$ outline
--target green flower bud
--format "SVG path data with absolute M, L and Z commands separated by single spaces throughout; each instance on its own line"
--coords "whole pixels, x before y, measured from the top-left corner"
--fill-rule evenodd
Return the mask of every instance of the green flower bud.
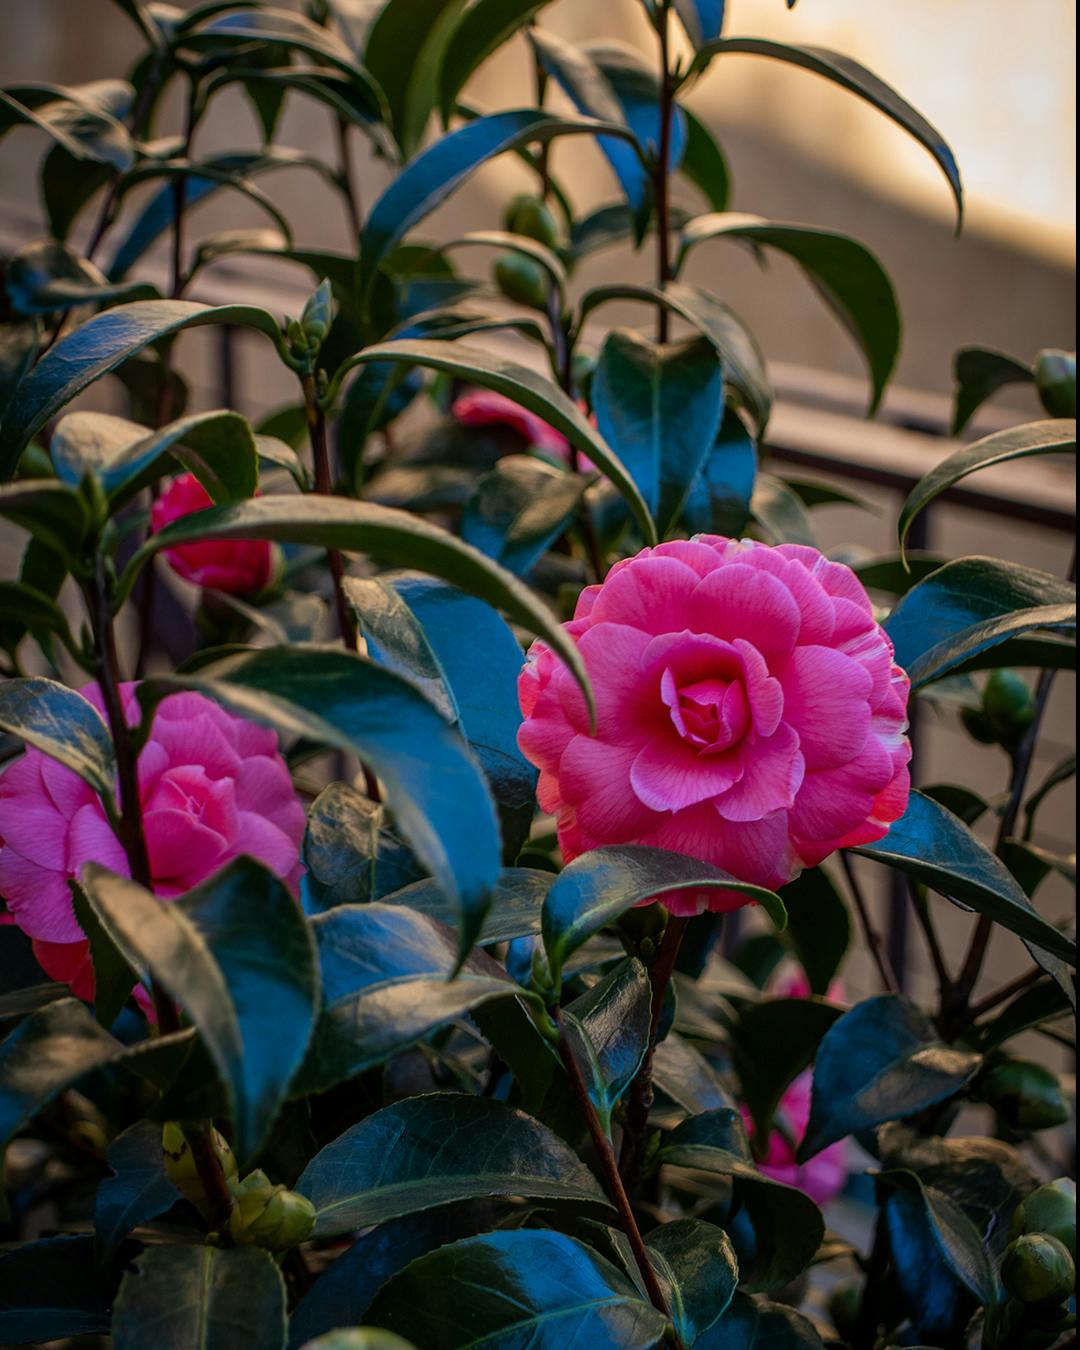
M 335 305 L 329 280 L 324 279 L 316 290 L 308 300 L 302 313 L 300 323 L 309 344 L 317 348 L 325 340 L 334 317 Z
M 524 255 L 507 252 L 500 255 L 494 265 L 494 278 L 501 292 L 510 300 L 540 310 L 546 309 L 549 288 L 547 275 L 539 264 Z
M 1075 1279 L 1075 1264 L 1066 1247 L 1057 1239 L 1046 1234 L 1030 1233 L 1020 1237 L 1009 1245 L 1003 1258 L 1001 1270 L 1002 1281 L 1010 1294 L 1025 1303 L 1061 1303 L 1072 1295 Z
M 982 1084 L 983 1099 L 995 1109 L 1004 1122 L 1013 1128 L 1030 1131 L 1050 1128 L 1067 1122 L 1070 1114 L 1058 1077 L 1044 1066 L 1029 1060 L 1011 1059 L 999 1063 L 986 1074 Z
M 503 219 L 506 230 L 535 240 L 552 249 L 556 247 L 559 239 L 557 223 L 553 214 L 541 198 L 522 193 L 513 198 L 506 208 Z
M 412 1343 L 385 1329 L 361 1327 L 357 1328 L 343 1328 L 332 1330 L 304 1344 L 300 1350 L 416 1350 Z
M 830 1318 L 841 1337 L 848 1342 L 853 1340 L 858 1324 L 862 1300 L 862 1290 L 859 1284 L 853 1281 L 846 1281 L 837 1285 L 829 1299 L 828 1310 Z
M 207 1198 L 191 1149 L 180 1125 L 176 1122 L 166 1122 L 162 1132 L 162 1146 L 165 1172 L 180 1193 L 201 1211 L 205 1210 Z M 236 1160 L 228 1143 L 217 1130 L 211 1129 L 212 1146 L 227 1180 L 231 1181 L 238 1174 Z
M 1027 683 L 1013 670 L 1002 667 L 991 672 L 983 691 L 982 703 L 983 711 L 998 733 L 999 738 L 1004 745 L 1015 744 L 1020 740 L 1030 725 L 1035 715 L 1035 703 Z
M 994 725 L 981 708 L 975 708 L 964 706 L 961 710 L 960 716 L 963 725 L 970 735 L 977 741 L 983 744 L 998 744 L 998 733 Z
M 304 353 L 308 350 L 309 344 L 303 327 L 297 319 L 289 318 L 286 325 L 286 334 L 290 348 L 294 355 Z
M 289 1250 L 307 1238 L 314 1225 L 315 1209 L 309 1200 L 279 1184 L 273 1184 L 262 1170 L 255 1170 L 241 1181 L 232 1185 L 235 1202 L 229 1221 L 229 1234 L 236 1245 L 257 1245 L 271 1251 Z
M 1067 1248 L 1074 1259 L 1076 1255 L 1076 1185 L 1071 1179 L 1061 1178 L 1037 1188 L 1015 1209 L 1010 1226 L 1010 1237 L 1014 1239 L 1026 1233 L 1042 1233 L 1055 1237 Z
M 1035 383 L 1044 408 L 1051 417 L 1062 418 L 1076 418 L 1076 354 L 1056 349 L 1047 349 L 1039 353 L 1034 364 Z

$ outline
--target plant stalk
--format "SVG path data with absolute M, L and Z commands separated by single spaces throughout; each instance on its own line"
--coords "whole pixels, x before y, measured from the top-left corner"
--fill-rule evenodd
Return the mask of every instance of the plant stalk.
M 649 1260 L 620 1172 L 612 1145 L 601 1125 L 589 1096 L 582 1074 L 566 1034 L 565 1026 L 559 1010 L 555 1008 L 553 1016 L 560 1033 L 557 1048 L 587 1125 L 592 1142 L 601 1162 L 609 1195 L 619 1212 L 623 1229 L 630 1243 L 635 1260 L 651 1302 L 666 1317 L 670 1317 L 665 1297 Z
M 322 495 L 333 496 L 333 485 L 325 414 L 318 398 L 315 377 L 309 373 L 301 378 L 315 474 L 315 491 Z M 339 631 L 344 647 L 351 652 L 356 652 L 357 633 L 342 586 L 345 572 L 342 554 L 337 549 L 327 549 L 327 557 L 333 583 L 335 606 Z
M 656 24 L 659 41 L 660 75 L 659 116 L 659 142 L 654 173 L 654 200 L 656 216 L 656 283 L 659 290 L 663 291 L 673 276 L 670 251 L 670 170 L 672 127 L 674 108 L 674 89 L 670 65 L 670 35 L 669 16 L 670 0 L 659 0 L 656 11 Z M 667 343 L 669 334 L 669 312 L 662 304 L 657 310 L 656 339 L 658 343 Z
M 889 961 L 883 938 L 874 925 L 866 900 L 859 885 L 849 858 L 845 851 L 841 850 L 840 857 L 868 948 L 878 972 L 883 988 L 886 992 L 895 993 L 899 991 L 899 983 Z

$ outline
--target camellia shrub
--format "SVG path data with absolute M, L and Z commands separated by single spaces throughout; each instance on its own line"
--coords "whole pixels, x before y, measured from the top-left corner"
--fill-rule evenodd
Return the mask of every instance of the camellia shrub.
M 690 251 L 741 245 L 793 258 L 866 354 L 873 411 L 897 359 L 901 320 L 891 284 L 874 256 L 846 234 L 731 211 L 724 153 L 683 96 L 735 53 L 800 67 L 843 87 L 925 146 L 961 209 L 960 177 L 946 142 L 900 95 L 846 55 L 792 43 L 728 35 L 718 0 L 642 0 L 657 39 L 652 59 L 610 41 L 571 46 L 541 26 L 543 0 L 194 5 L 119 0 L 146 44 L 129 77 L 64 88 L 26 82 L 0 92 L 0 133 L 39 136 L 47 235 L 7 261 L 0 347 L 0 512 L 23 551 L 19 575 L 1 582 L 0 1139 L 5 1155 L 0 1341 L 142 1350 L 414 1350 L 937 1346 L 1043 1350 L 1072 1340 L 1076 1201 L 1058 1128 L 1073 1114 L 1057 1064 L 1074 1006 L 1074 939 L 1040 909 L 1039 884 L 1075 865 L 1037 845 L 1037 811 L 1075 759 L 1039 782 L 1029 771 L 1052 678 L 1073 663 L 1074 587 L 1023 565 L 904 552 L 909 528 L 931 500 L 986 465 L 1074 449 L 1075 361 L 1056 351 L 1026 363 L 974 347 L 958 356 L 957 431 L 1001 384 L 1034 383 L 1047 417 L 949 453 L 910 493 L 892 556 L 842 562 L 815 546 L 812 508 L 835 495 L 761 471 L 772 394 L 758 345 L 722 296 L 682 279 Z M 191 406 L 178 351 L 216 324 L 249 329 L 278 359 L 265 420 Z M 911 789 L 909 720 L 918 699 L 1000 749 L 999 780 Z M 448 242 L 423 231 L 432 210 L 496 155 L 518 155 L 534 181 L 488 228 Z M 345 253 L 298 246 L 273 198 L 271 169 L 314 168 L 339 193 L 357 240 Z M 299 316 L 197 299 L 218 259 L 251 253 L 293 263 L 312 280 Z M 927 1007 L 901 993 L 861 885 L 899 873 L 937 978 Z M 470 75 L 506 42 L 534 63 L 535 99 L 481 113 L 465 97 Z M 582 216 L 550 153 L 564 136 L 593 141 L 612 200 Z M 223 92 L 239 88 L 254 110 L 264 145 L 205 157 L 199 143 Z M 641 251 L 656 281 L 570 291 L 574 268 L 602 246 Z M 325 104 L 330 148 L 315 159 L 276 144 L 283 103 Z M 189 209 L 230 193 L 257 205 L 270 224 L 199 237 Z M 358 136 L 394 173 L 362 206 L 349 151 Z M 869 947 L 877 992 L 853 1004 L 840 968 L 852 943 Z M 993 930 L 1004 929 L 1016 975 L 989 988 L 983 959 Z M 965 955 L 937 938 L 947 905 L 970 914 Z M 161 632 L 176 596 L 193 597 L 191 634 Z M 70 406 L 100 385 L 130 416 Z M 637 303 L 642 327 L 603 327 L 614 301 Z M 696 206 L 672 205 L 677 178 Z

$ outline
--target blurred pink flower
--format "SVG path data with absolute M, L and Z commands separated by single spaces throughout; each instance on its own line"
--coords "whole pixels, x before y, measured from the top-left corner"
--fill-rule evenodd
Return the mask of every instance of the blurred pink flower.
M 528 444 L 564 462 L 569 461 L 569 443 L 565 436 L 536 415 L 522 407 L 507 396 L 487 389 L 473 389 L 458 397 L 451 406 L 451 414 L 462 426 L 481 427 L 497 426 L 506 427 L 520 434 Z
M 201 587 L 236 595 L 248 595 L 262 590 L 269 582 L 272 571 L 272 551 L 270 542 L 261 540 L 207 540 L 165 549 L 164 556 L 177 575 Z M 208 492 L 193 474 L 187 473 L 176 478 L 153 504 L 151 520 L 152 531 L 156 532 L 174 521 L 213 505 Z
M 184 692 L 166 697 L 157 710 L 150 738 L 139 756 L 138 769 L 144 825 L 156 895 L 174 898 L 241 854 L 253 856 L 295 887 L 300 873 L 299 853 L 306 813 L 296 793 L 273 731 L 230 713 L 200 694 Z M 0 776 L 0 890 L 17 925 L 34 940 L 35 951 L 45 971 L 85 998 L 92 998 L 93 978 L 83 933 L 75 918 L 68 884 L 89 860 L 130 876 L 125 854 L 109 825 L 98 796 L 72 771 L 32 747 Z M 120 687 L 128 721 L 133 724 L 139 715 L 132 682 Z M 101 712 L 104 706 L 96 683 L 80 691 Z
M 825 1205 L 843 1191 L 849 1172 L 846 1141 L 841 1141 L 826 1148 L 805 1163 L 799 1165 L 795 1160 L 798 1146 L 805 1134 L 810 1114 L 812 1083 L 812 1070 L 806 1070 L 793 1081 L 783 1095 L 764 1158 L 758 1162 L 759 1170 L 773 1179 L 795 1187 L 809 1195 L 819 1205 Z
M 905 734 L 909 680 L 894 662 L 891 642 L 875 621 L 866 591 L 851 571 L 807 547 L 699 536 L 692 540 L 667 542 L 616 564 L 603 584 L 583 590 L 568 631 L 577 643 L 596 693 L 598 722 L 593 734 L 582 694 L 568 669 L 540 642 L 534 643 L 518 684 L 524 720 L 517 737 L 523 754 L 539 768 L 538 799 L 542 810 L 556 816 L 561 847 L 567 861 L 597 846 L 634 843 L 666 848 L 710 862 L 744 881 L 775 888 L 839 848 L 881 839 L 907 807 L 910 746 Z M 740 908 L 749 901 L 737 891 L 681 891 L 661 898 L 677 914 Z

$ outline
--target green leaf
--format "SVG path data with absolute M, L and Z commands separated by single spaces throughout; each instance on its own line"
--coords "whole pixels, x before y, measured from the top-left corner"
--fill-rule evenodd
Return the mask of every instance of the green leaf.
M 660 1343 L 666 1320 L 647 1302 L 626 1276 L 583 1243 L 561 1233 L 534 1229 L 492 1233 L 449 1244 L 418 1259 L 383 1286 L 368 1315 L 372 1320 L 430 1350 L 465 1350 L 483 1345 L 551 1350 L 572 1345 L 618 1346 L 620 1350 L 648 1350 Z
M 780 889 L 788 914 L 786 936 L 807 977 L 813 994 L 825 996 L 843 961 L 851 942 L 852 932 L 850 915 L 845 901 L 827 873 L 819 867 L 804 870 L 799 877 Z
M 760 437 L 771 411 L 772 393 L 763 357 L 754 338 L 737 314 L 705 290 L 680 282 L 671 282 L 663 291 L 654 287 L 626 284 L 600 286 L 589 291 L 581 298 L 578 323 L 579 333 L 587 316 L 601 305 L 613 301 L 635 301 L 664 307 L 690 324 L 713 343 L 721 362 L 729 395 L 735 394 L 737 404 L 745 408 L 754 423 Z
M 301 900 L 306 912 L 315 915 L 342 903 L 364 903 L 381 898 L 425 876 L 423 866 L 387 825 L 385 808 L 344 782 L 334 782 L 326 787 L 310 808 L 301 856 L 306 868 L 300 884 Z M 452 927 L 456 924 L 458 911 L 455 897 L 445 897 L 439 917 Z M 438 891 L 436 883 L 428 879 L 424 883 Z
M 951 436 L 958 437 L 979 407 L 999 390 L 1007 385 L 1019 383 L 1030 384 L 1035 379 L 1032 367 L 1002 352 L 982 347 L 968 347 L 958 350 L 954 359 L 954 374 L 956 382 L 954 418 L 951 429 Z
M 752 1298 L 737 1291 L 725 1316 L 696 1342 L 695 1350 L 750 1350 L 754 1347 L 771 1350 L 824 1350 L 825 1345 L 814 1324 L 800 1312 L 784 1303 Z
M 755 247 L 766 246 L 786 254 L 799 264 L 817 291 L 859 344 L 868 362 L 873 390 L 869 412 L 875 412 L 894 369 L 900 346 L 901 320 L 893 285 L 877 258 L 861 243 L 847 235 L 798 224 L 782 224 L 747 214 L 724 213 L 699 216 L 683 226 L 676 274 L 690 250 L 705 240 L 724 237 L 746 240 Z
M 131 296 L 136 292 L 156 296 L 156 289 L 143 282 L 111 284 L 94 265 L 62 244 L 52 241 L 37 241 L 18 251 L 8 263 L 4 279 L 4 287 L 13 309 L 21 315 L 49 314 L 72 307 L 92 304 L 100 305 Z
M 55 144 L 42 159 L 39 174 L 39 191 L 52 237 L 62 243 L 67 239 L 85 205 L 97 192 L 108 184 L 114 172 L 108 164 L 75 158 L 62 144 Z
M 648 1044 L 651 1020 L 651 986 L 645 967 L 637 958 L 627 958 L 589 990 L 564 1008 L 562 1013 L 571 1047 L 584 1076 L 588 1092 L 603 1129 L 610 1135 L 612 1112 L 638 1072 Z
M 438 1206 L 484 1197 L 512 1196 L 609 1212 L 610 1207 L 594 1178 L 565 1143 L 540 1123 L 494 1099 L 446 1092 L 406 1099 L 374 1112 L 323 1149 L 306 1168 L 295 1188 L 316 1206 L 315 1237 L 331 1236 Z
M 1044 572 L 987 557 L 970 557 L 948 562 L 907 592 L 883 624 L 894 645 L 897 663 L 907 670 L 914 689 L 938 680 L 963 664 L 966 670 L 979 669 L 976 659 L 987 650 L 1014 637 L 1041 629 L 1076 629 L 1075 586 Z
M 548 893 L 542 910 L 541 931 L 553 978 L 557 982 L 568 957 L 594 934 L 634 906 L 675 890 L 700 888 L 736 891 L 761 904 L 779 929 L 783 927 L 787 917 L 778 896 L 764 888 L 736 880 L 717 867 L 670 851 L 646 846 L 628 845 L 592 849 L 565 867 Z
M 775 544 L 788 543 L 818 548 L 816 535 L 805 508 L 799 497 L 786 483 L 770 474 L 760 473 L 756 476 L 750 506 L 751 515 L 765 530 Z
M 186 329 L 211 324 L 235 324 L 259 330 L 282 347 L 278 323 L 267 310 L 245 305 L 210 306 L 186 300 L 136 301 L 101 313 L 56 343 L 19 384 L 6 411 L 0 437 L 0 479 L 9 479 L 24 448 L 54 414 L 86 387 L 153 342 Z
M 656 1046 L 653 1064 L 653 1081 L 670 1099 L 691 1115 L 699 1115 L 704 1112 L 731 1105 L 732 1101 L 721 1080 L 709 1062 L 689 1041 L 671 1031 L 666 1038 Z
M 158 677 L 143 682 L 138 693 L 145 708 L 178 688 L 194 688 L 244 715 L 272 726 L 282 735 L 300 735 L 323 746 L 358 754 L 384 784 L 386 799 L 405 838 L 447 891 L 458 898 L 460 954 L 469 951 L 490 901 L 490 892 L 498 874 L 500 852 L 497 819 L 485 780 L 462 737 L 409 681 L 360 657 L 343 651 L 297 644 L 288 647 L 243 651 L 192 674 Z
M 645 1241 L 650 1260 L 655 1269 L 677 1332 L 685 1346 L 697 1345 L 701 1336 L 722 1317 L 734 1295 L 739 1275 L 738 1262 L 726 1233 L 712 1224 L 696 1219 L 677 1219 L 654 1228 Z
M 477 0 L 459 18 L 449 38 L 439 72 L 438 101 L 444 123 L 449 122 L 460 93 L 471 76 L 488 57 L 498 50 L 547 4 L 549 0 Z
M 85 1234 L 68 1235 L 40 1239 L 0 1251 L 0 1334 L 5 1345 L 13 1346 L 28 1342 L 56 1341 L 86 1334 L 104 1335 L 109 1329 L 109 1313 L 121 1272 L 115 1266 L 104 1271 L 95 1267 L 93 1239 Z
M 34 318 L 29 320 L 8 322 L 0 325 L 0 415 L 4 412 L 16 387 L 31 368 L 38 355 L 43 337 L 42 325 L 40 319 Z
M 1036 814 L 1045 797 L 1056 787 L 1068 781 L 1076 775 L 1077 766 L 1075 752 L 1062 759 L 1050 772 L 1036 791 L 1029 796 L 1023 807 L 1025 820 L 1024 839 L 1030 839 Z
M 725 0 L 674 0 L 676 11 L 690 41 L 695 50 L 720 36 L 723 26 L 725 14 Z
M 774 1115 L 785 1091 L 794 1079 L 810 1065 L 825 1034 L 842 1014 L 842 1008 L 813 998 L 770 998 L 743 1005 L 731 1033 L 732 1058 L 742 1090 L 741 1098 L 750 1109 L 756 1137 L 766 1140 L 772 1128 Z
M 106 495 L 116 501 L 125 500 L 179 464 L 193 472 L 215 502 L 254 496 L 258 481 L 256 441 L 248 422 L 240 414 L 223 409 L 186 416 L 154 431 L 126 419 L 102 413 L 77 411 L 59 419 L 49 449 L 59 479 L 77 488 L 88 471 L 97 477 Z
M 517 749 L 517 734 L 522 720 L 515 683 L 523 662 L 521 647 L 506 623 L 490 606 L 448 585 L 406 572 L 389 578 L 347 578 L 343 587 L 364 634 L 370 659 L 414 682 L 463 734 L 484 772 L 500 815 L 504 861 L 512 863 L 527 838 L 535 810 L 536 772 Z
M 591 708 L 592 696 L 584 666 L 576 647 L 543 604 L 528 588 L 476 550 L 461 542 L 448 532 L 404 512 L 368 503 L 312 495 L 305 497 L 267 497 L 209 509 L 176 521 L 151 536 L 130 562 L 120 582 L 120 595 L 128 594 L 141 565 L 158 550 L 192 541 L 218 539 L 265 539 L 366 553 L 388 564 L 425 570 L 504 611 L 518 623 L 542 637 L 572 670 Z M 0 514 L 3 510 L 3 495 L 0 491 Z
M 925 147 L 938 164 L 947 179 L 955 201 L 959 225 L 963 211 L 963 193 L 959 171 L 952 151 L 939 132 L 894 90 L 865 67 L 848 57 L 824 48 L 783 44 L 760 38 L 733 37 L 716 39 L 700 49 L 691 67 L 691 74 L 703 70 L 714 56 L 729 53 L 746 53 L 777 59 L 820 75 L 862 98 L 903 128 Z
M 978 1043 L 984 1053 L 989 1053 L 1026 1031 L 1061 1018 L 1074 1018 L 1074 1004 L 1056 982 L 1048 980 L 1026 990 L 1008 1004 L 1000 1014 L 977 1027 Z
M 465 6 L 464 0 L 387 0 L 381 7 L 368 33 L 364 49 L 364 64 L 384 91 L 389 109 L 391 126 L 404 158 L 409 160 L 421 143 L 428 119 L 438 100 L 439 81 L 443 54 Z
M 137 884 L 92 863 L 83 868 L 83 886 L 104 927 L 134 967 L 150 971 L 198 1029 L 225 1086 L 234 1123 L 237 1155 L 243 1160 L 252 1156 L 266 1137 L 306 1051 L 316 1016 L 318 981 L 314 945 L 302 914 L 283 882 L 251 858 L 241 857 L 181 898 L 166 905 Z
M 599 430 L 634 478 L 662 538 L 682 511 L 693 483 L 709 457 L 719 430 L 724 406 L 722 369 L 713 345 L 703 337 L 658 346 L 629 328 L 610 331 L 601 349 L 591 387 L 591 396 Z
M 633 139 L 625 128 L 588 118 L 550 116 L 537 109 L 522 108 L 479 117 L 439 139 L 410 162 L 372 206 L 361 237 L 361 293 L 369 291 L 378 268 L 408 231 L 441 203 L 482 164 L 504 152 L 567 134 L 601 134 Z
M 946 897 L 975 909 L 1022 938 L 1026 942 L 1076 966 L 1075 943 L 1038 914 L 1008 871 L 956 816 L 924 795 L 913 790 L 905 815 L 891 826 L 888 835 L 880 841 L 851 850 L 909 874 Z
M 125 126 L 79 89 L 45 84 L 9 85 L 0 90 L 0 140 L 13 127 L 20 124 L 31 125 L 44 132 L 76 159 L 106 164 L 115 171 L 124 172 L 131 168 L 135 158 L 134 144 Z
M 318 950 L 323 990 L 323 1005 L 311 1050 L 296 1086 L 297 1093 L 325 1091 L 423 1040 L 432 1032 L 490 1000 L 525 995 L 523 991 L 487 953 L 476 951 L 466 958 L 457 974 L 458 956 L 452 928 L 406 907 L 377 904 L 339 905 L 311 921 Z
M 0 515 L 26 530 L 44 545 L 55 551 L 65 562 L 74 560 L 85 537 L 89 523 L 87 508 L 80 494 L 54 480 L 28 479 L 0 486 Z
M 753 1164 L 739 1110 L 727 1106 L 690 1118 L 671 1132 L 661 1143 L 658 1162 L 716 1173 L 730 1178 L 734 1189 L 732 1205 L 744 1209 L 754 1233 L 754 1250 L 739 1253 L 739 1284 L 747 1292 L 783 1288 L 803 1271 L 815 1255 L 825 1232 L 820 1210 L 804 1192 L 762 1175 Z
M 403 339 L 367 348 L 346 362 L 334 378 L 336 382 L 352 367 L 375 361 L 392 361 L 444 371 L 504 395 L 547 421 L 609 477 L 632 511 L 648 543 L 655 543 L 657 538 L 651 515 L 632 477 L 610 447 L 595 430 L 577 404 L 555 384 L 529 368 L 466 342 L 451 343 L 410 339 Z
M 271 1254 L 256 1247 L 226 1249 L 200 1245 L 148 1247 L 140 1256 L 134 1270 L 125 1276 L 116 1300 L 112 1325 L 113 1350 L 145 1350 L 149 1344 L 164 1350 L 283 1350 L 286 1334 L 286 1297 L 283 1279 Z
M 681 110 L 686 122 L 687 136 L 681 171 L 702 193 L 713 211 L 722 212 L 727 211 L 731 193 L 731 176 L 726 157 L 710 131 L 688 108 L 682 106 Z
M 899 598 L 916 584 L 932 574 L 949 560 L 943 555 L 915 551 L 902 558 L 899 554 L 868 558 L 864 561 L 856 561 L 851 564 L 851 569 L 868 590 L 879 590 Z
M 8 1035 L 0 1046 L 0 1147 L 5 1146 L 19 1129 L 62 1091 L 96 1068 L 103 1066 L 123 1053 L 124 1046 L 97 1023 L 83 1004 L 72 998 L 61 998 L 32 1013 Z
M 565 473 L 532 456 L 507 455 L 487 474 L 478 480 L 474 493 L 466 503 L 461 524 L 461 537 L 517 576 L 526 576 L 547 549 L 567 530 L 578 510 L 588 481 L 582 475 Z
M 105 801 L 111 803 L 114 790 L 115 761 L 112 743 L 105 723 L 95 707 L 78 693 L 55 681 L 41 677 L 9 679 L 0 685 L 0 729 L 13 735 L 69 768 L 92 787 Z
M 102 925 L 78 882 L 69 879 L 68 886 L 71 893 L 75 918 L 89 945 L 89 954 L 93 969 L 93 1006 L 96 1019 L 105 1029 L 111 1029 L 126 1005 L 138 981 L 138 975 Z
M 3 616 L 0 642 L 12 652 L 28 631 L 33 633 L 40 643 L 50 634 L 58 636 L 68 650 L 79 659 L 81 655 L 70 630 L 66 616 L 54 598 L 23 582 L 0 581 L 0 612 Z
M 540 931 L 542 903 L 556 878 L 552 872 L 522 867 L 505 868 L 493 891 L 492 905 L 484 920 L 478 939 L 481 945 L 512 941 L 518 938 L 537 935 Z M 379 897 L 385 904 L 404 906 L 450 925 L 454 918 L 453 904 L 432 879 L 424 879 Z
M 715 441 L 689 491 L 682 513 L 682 520 L 689 533 L 714 533 L 737 538 L 744 532 L 749 516 L 757 471 L 757 447 L 742 417 L 731 407 L 727 406 Z
M 111 1175 L 99 1183 L 96 1194 L 94 1221 L 97 1240 L 96 1254 L 99 1264 L 107 1264 L 123 1239 L 134 1229 L 163 1213 L 182 1197 L 164 1171 L 161 1125 L 148 1120 L 140 1120 L 113 1139 L 106 1152 Z
M 960 1093 L 981 1067 L 982 1056 L 941 1043 L 929 1018 L 909 1000 L 900 995 L 889 994 L 870 998 L 856 1005 L 832 1025 L 820 1043 L 815 1064 L 810 1121 L 797 1155 L 801 1163 L 847 1135 L 868 1130 L 889 1120 L 905 1119 Z
M 902 506 L 898 520 L 898 538 L 902 553 L 907 535 L 916 516 L 935 498 L 964 478 L 981 469 L 1015 459 L 1034 455 L 1075 453 L 1075 421 L 1070 419 L 1049 419 L 998 432 L 965 446 L 950 454 L 925 475 L 911 492 Z

